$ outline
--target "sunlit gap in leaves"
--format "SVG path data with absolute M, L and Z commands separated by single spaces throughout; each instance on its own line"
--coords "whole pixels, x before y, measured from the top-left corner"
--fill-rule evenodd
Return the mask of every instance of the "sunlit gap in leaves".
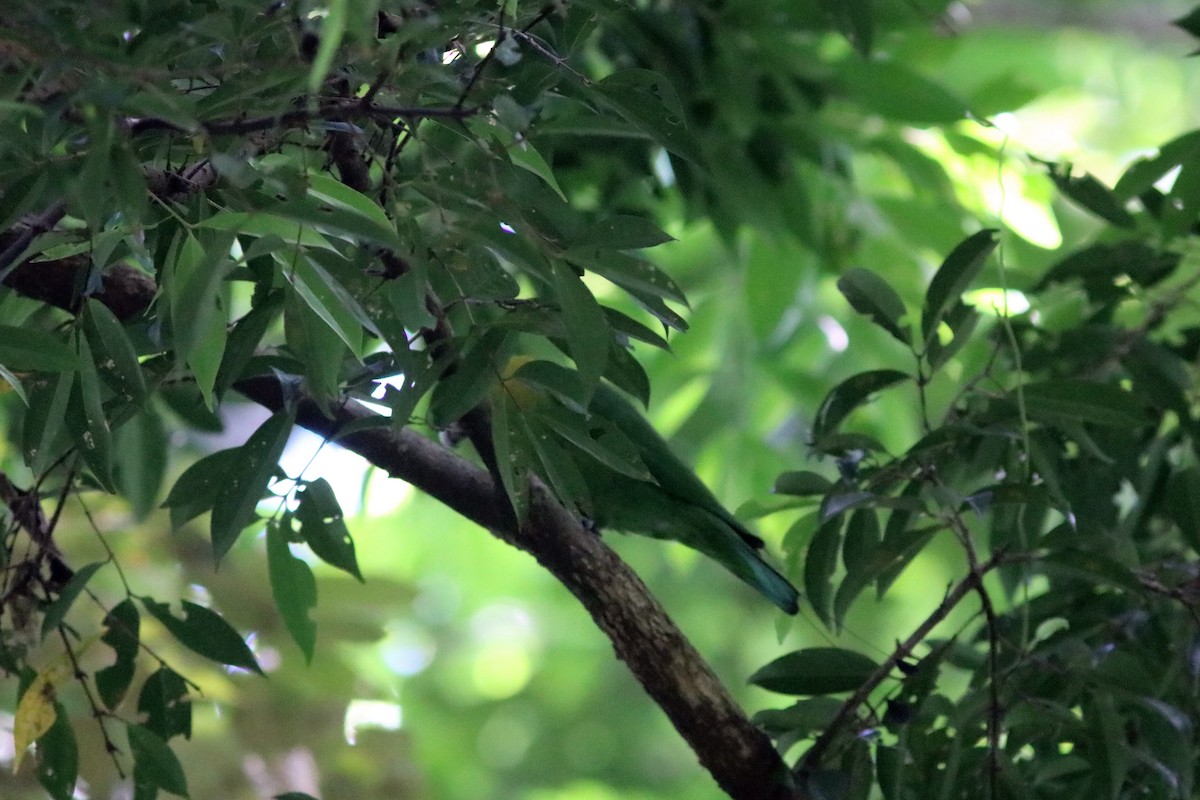
M 400 704 L 394 702 L 368 699 L 355 699 L 350 701 L 344 714 L 343 727 L 345 741 L 352 745 L 356 744 L 358 732 L 364 729 L 379 729 L 391 731 L 399 730 L 403 723 L 403 710 Z
M 980 313 L 998 316 L 1010 316 L 1022 314 L 1029 310 L 1031 305 L 1026 295 L 1018 290 L 993 287 L 973 290 L 963 293 L 964 302 L 976 308 Z
M 848 335 L 844 327 L 829 315 L 823 315 L 818 320 L 817 324 L 826 338 L 827 343 L 830 349 L 835 352 L 842 352 L 847 349 L 849 342 Z
M 409 484 L 390 478 L 380 470 L 372 470 L 362 458 L 333 443 L 325 442 L 321 437 L 298 428 L 293 431 L 280 462 L 281 467 L 288 475 L 308 481 L 324 478 L 332 487 L 344 512 L 348 515 L 362 513 L 372 517 L 387 514 L 405 504 L 413 492 Z

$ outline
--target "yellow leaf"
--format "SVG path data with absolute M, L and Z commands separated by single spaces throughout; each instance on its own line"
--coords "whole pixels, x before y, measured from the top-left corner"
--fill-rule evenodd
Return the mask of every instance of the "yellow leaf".
M 22 696 L 16 711 L 14 721 L 14 744 L 15 754 L 13 772 L 17 772 L 30 745 L 47 732 L 56 720 L 56 713 L 54 705 L 57 686 L 70 675 L 70 666 L 64 661 L 59 661 L 47 667 L 37 675 Z

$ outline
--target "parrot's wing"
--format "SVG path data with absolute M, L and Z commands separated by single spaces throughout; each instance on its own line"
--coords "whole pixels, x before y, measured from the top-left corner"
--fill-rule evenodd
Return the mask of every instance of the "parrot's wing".
M 667 443 L 631 402 L 610 387 L 600 383 L 594 394 L 590 409 L 613 422 L 635 443 L 644 464 L 657 483 L 667 492 L 683 501 L 704 509 L 719 518 L 751 547 L 761 548 L 764 541 L 749 530 L 727 510 L 690 468 L 676 456 Z
M 621 475 L 596 462 L 580 465 L 580 470 L 588 484 L 595 510 L 595 522 L 600 526 L 680 542 L 706 555 L 724 566 L 735 575 L 756 589 L 787 613 L 794 614 L 798 609 L 798 592 L 784 577 L 764 561 L 752 545 L 721 517 L 701 507 L 684 501 L 655 484 Z

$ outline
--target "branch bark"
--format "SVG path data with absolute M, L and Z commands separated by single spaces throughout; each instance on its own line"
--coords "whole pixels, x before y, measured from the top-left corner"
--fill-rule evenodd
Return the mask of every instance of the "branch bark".
M 755 727 L 716 676 L 637 575 L 595 534 L 588 531 L 539 484 L 533 488 L 529 520 L 518 526 L 500 502 L 494 481 L 486 471 L 410 429 L 372 428 L 337 437 L 347 423 L 373 413 L 357 405 L 344 405 L 327 418 L 313 400 L 302 397 L 298 404 L 298 424 L 341 445 L 433 497 L 511 545 L 529 553 L 579 600 L 612 643 L 615 652 L 664 712 L 726 794 L 735 800 L 796 800 L 801 796 L 769 738 Z M 62 262 L 20 263 L 2 282 L 11 289 L 71 311 L 76 304 L 74 275 L 87 264 L 66 259 Z M 147 310 L 157 289 L 151 278 L 133 267 L 117 266 L 105 272 L 103 294 L 97 297 L 123 319 Z M 279 382 L 271 376 L 246 378 L 235 385 L 237 391 L 270 410 L 280 409 L 285 401 Z M 0 236 L 0 248 L 12 236 Z

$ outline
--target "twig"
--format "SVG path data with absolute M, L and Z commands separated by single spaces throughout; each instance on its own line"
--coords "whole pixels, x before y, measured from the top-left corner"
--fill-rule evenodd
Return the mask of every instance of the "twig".
M 106 751 L 113 763 L 119 778 L 123 781 L 126 776 L 117 756 L 121 752 L 109 735 L 105 723 L 105 719 L 108 715 L 106 711 L 101 708 L 92 692 L 87 680 L 88 676 L 81 668 L 69 638 L 66 634 L 64 626 L 60 624 L 57 628 L 57 632 L 64 645 L 68 657 L 72 665 L 73 671 L 73 676 L 82 689 L 100 730 Z
M 914 650 L 982 580 L 983 575 L 1005 561 L 1002 553 L 997 552 L 971 572 L 949 591 L 939 605 L 925 621 L 904 641 L 893 652 L 842 705 L 830 723 L 802 758 L 796 769 L 797 774 L 807 774 L 820 764 L 821 759 L 856 709 L 864 703 L 872 692 L 890 675 L 900 662 L 908 658 Z

